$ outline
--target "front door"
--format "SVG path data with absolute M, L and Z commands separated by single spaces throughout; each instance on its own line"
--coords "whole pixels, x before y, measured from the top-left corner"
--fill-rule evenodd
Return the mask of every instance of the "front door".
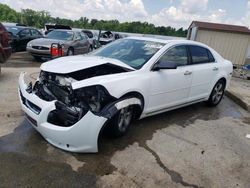
M 176 46 L 170 49 L 162 56 L 158 62 L 162 61 L 172 63 L 177 63 L 178 67 L 175 69 L 163 69 L 156 71 L 151 71 L 150 81 L 151 79 L 150 86 L 149 101 L 148 106 L 146 110 L 148 114 L 153 113 L 182 104 L 188 101 L 190 89 L 192 81 L 192 70 L 188 63 L 188 59 L 187 48 L 184 44 L 180 46 Z
M 29 42 L 31 38 L 31 34 L 29 29 L 25 29 L 21 31 L 20 30 L 19 37 L 19 42 L 18 40 L 19 46 L 19 50 L 24 51 L 26 50 L 27 43 Z

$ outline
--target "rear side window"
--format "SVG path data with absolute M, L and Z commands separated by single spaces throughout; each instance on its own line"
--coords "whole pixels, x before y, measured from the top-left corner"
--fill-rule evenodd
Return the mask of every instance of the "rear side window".
M 83 40 L 87 40 L 88 39 L 88 35 L 86 35 L 86 34 L 82 32 L 80 33 Z
M 93 38 L 94 37 L 92 32 L 84 31 L 82 32 L 85 33 L 89 38 Z
M 161 57 L 160 61 L 162 61 L 172 63 L 177 63 L 177 66 L 180 66 L 187 65 L 188 61 L 187 49 L 186 46 L 178 46 L 174 47 L 169 50 Z
M 215 60 L 212 54 L 208 49 L 198 46 L 189 46 L 190 52 L 191 54 L 192 64 L 196 64 L 205 63 L 214 62 Z
M 34 29 L 29 30 L 31 31 L 32 36 L 40 36 L 41 35 L 40 32 Z

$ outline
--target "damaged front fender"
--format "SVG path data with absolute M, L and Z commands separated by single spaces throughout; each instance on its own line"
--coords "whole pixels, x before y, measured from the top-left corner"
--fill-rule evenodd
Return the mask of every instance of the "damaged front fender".
M 111 119 L 118 111 L 129 106 L 135 105 L 141 107 L 142 105 L 140 99 L 133 97 L 129 97 L 118 99 L 113 98 L 111 102 L 104 106 L 104 108 L 99 112 L 93 112 L 89 109 L 85 112 L 83 116 L 70 126 L 57 125 L 48 121 L 51 112 L 58 110 L 65 111 L 63 112 L 68 114 L 64 117 L 69 117 L 70 116 L 74 118 L 78 116 L 78 114 L 66 105 L 59 102 L 57 100 L 47 101 L 39 97 L 36 93 L 38 91 L 33 91 L 27 90 L 28 86 L 25 82 L 25 78 L 24 77 L 25 73 L 21 73 L 19 79 L 19 93 L 22 109 L 28 117 L 28 119 L 33 126 L 48 142 L 57 147 L 67 151 L 76 152 L 98 152 L 98 139 L 100 132 L 104 126 L 107 121 Z M 35 105 L 40 108 L 40 114 L 35 114 L 33 109 L 31 108 Z M 33 106 L 27 105 L 26 106 L 27 102 Z
M 108 105 L 100 112 L 100 116 L 110 119 L 120 110 L 129 106 L 135 105 L 140 107 L 141 108 L 142 108 L 142 104 L 140 99 L 133 97 L 131 98 L 129 98 L 121 99 L 112 103 Z

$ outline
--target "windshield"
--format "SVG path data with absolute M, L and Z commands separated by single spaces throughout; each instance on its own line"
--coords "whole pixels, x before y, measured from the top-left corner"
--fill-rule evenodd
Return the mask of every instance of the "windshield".
M 143 40 L 131 39 L 122 39 L 114 42 L 101 49 L 94 53 L 92 54 L 99 56 L 110 58 L 113 58 L 119 60 L 136 69 L 140 69 L 156 52 L 164 46 L 164 43 Z
M 10 32 L 14 35 L 16 35 L 22 28 L 15 27 L 11 26 L 5 26 L 5 28 L 6 28 L 8 32 Z
M 46 37 L 50 39 L 66 40 L 68 41 L 73 40 L 73 33 L 74 32 L 70 31 L 55 30 L 51 31 L 50 33 L 48 33 Z

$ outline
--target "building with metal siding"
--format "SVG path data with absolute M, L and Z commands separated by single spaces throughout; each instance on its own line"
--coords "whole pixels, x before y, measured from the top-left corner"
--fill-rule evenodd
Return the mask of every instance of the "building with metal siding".
M 250 55 L 250 31 L 247 27 L 241 26 L 222 24 L 203 22 L 193 21 L 189 27 L 188 32 L 187 39 L 192 40 L 198 41 L 204 43 L 213 48 L 219 53 L 226 59 L 230 60 L 234 65 L 244 65 Z

